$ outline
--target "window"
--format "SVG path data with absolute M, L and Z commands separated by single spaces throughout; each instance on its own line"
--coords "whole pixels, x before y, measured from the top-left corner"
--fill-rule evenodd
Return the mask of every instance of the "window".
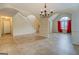
M 67 21 L 61 21 L 61 28 L 63 29 L 67 29 Z
M 69 18 L 67 17 L 63 17 L 60 19 L 61 23 L 61 29 L 67 29 L 67 20 L 69 20 Z

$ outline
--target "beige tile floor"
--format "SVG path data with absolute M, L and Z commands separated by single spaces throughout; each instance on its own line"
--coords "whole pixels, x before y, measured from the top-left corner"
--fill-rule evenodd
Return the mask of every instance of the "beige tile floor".
M 49 35 L 45 37 L 43 36 L 33 34 L 27 35 L 25 35 L 13 37 L 9 35 L 4 35 L 4 36 L 0 38 L 0 53 L 8 53 L 8 55 L 74 55 L 79 53 L 75 53 L 78 51 L 75 51 L 79 49 L 75 49 L 71 42 L 70 35 L 71 34 L 66 34 L 52 33 L 54 34 L 49 34 Z

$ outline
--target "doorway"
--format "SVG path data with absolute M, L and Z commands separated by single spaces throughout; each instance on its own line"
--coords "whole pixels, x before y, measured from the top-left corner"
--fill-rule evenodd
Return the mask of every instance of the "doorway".
M 61 18 L 58 22 L 58 29 L 62 31 L 58 31 L 60 32 L 67 33 L 71 33 L 71 19 L 68 17 L 61 17 Z
M 10 17 L 1 17 L 2 25 L 1 23 L 2 27 L 2 31 L 1 29 L 2 33 L 1 32 L 2 36 L 7 35 L 12 35 L 12 18 Z

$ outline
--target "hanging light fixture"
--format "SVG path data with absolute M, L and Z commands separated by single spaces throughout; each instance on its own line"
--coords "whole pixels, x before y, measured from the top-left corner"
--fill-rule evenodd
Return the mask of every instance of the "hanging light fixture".
M 44 9 L 41 9 L 40 16 L 43 17 L 48 17 L 52 15 L 53 13 L 53 11 L 52 10 L 48 10 L 45 2 Z

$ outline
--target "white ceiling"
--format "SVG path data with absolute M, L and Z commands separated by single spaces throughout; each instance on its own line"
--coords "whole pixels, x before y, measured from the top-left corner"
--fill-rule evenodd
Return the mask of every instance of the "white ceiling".
M 55 12 L 67 12 L 68 13 L 79 12 L 79 4 L 77 3 L 47 3 L 47 7 L 49 10 L 53 10 Z M 44 7 L 44 3 L 7 3 L 4 5 L 9 5 L 17 8 L 22 9 L 25 11 L 28 11 L 34 14 L 39 14 L 42 7 L 43 8 Z M 5 8 L 0 10 L 0 14 L 8 14 L 13 15 L 18 11 L 14 10 L 13 10 L 9 8 Z
M 72 12 L 73 11 L 77 11 L 79 8 L 79 4 L 77 3 L 47 3 L 47 8 L 50 10 L 54 10 L 56 12 L 60 12 L 61 11 L 65 12 L 66 10 L 70 12 L 71 11 Z M 45 7 L 44 6 L 44 3 L 25 3 L 21 4 L 17 3 L 19 4 L 11 4 L 11 5 L 22 8 L 23 9 L 25 9 L 33 13 L 40 13 L 41 8 Z
M 8 16 L 12 16 L 16 14 L 17 12 L 17 10 L 9 8 L 2 8 L 4 9 L 0 9 L 0 15 Z

